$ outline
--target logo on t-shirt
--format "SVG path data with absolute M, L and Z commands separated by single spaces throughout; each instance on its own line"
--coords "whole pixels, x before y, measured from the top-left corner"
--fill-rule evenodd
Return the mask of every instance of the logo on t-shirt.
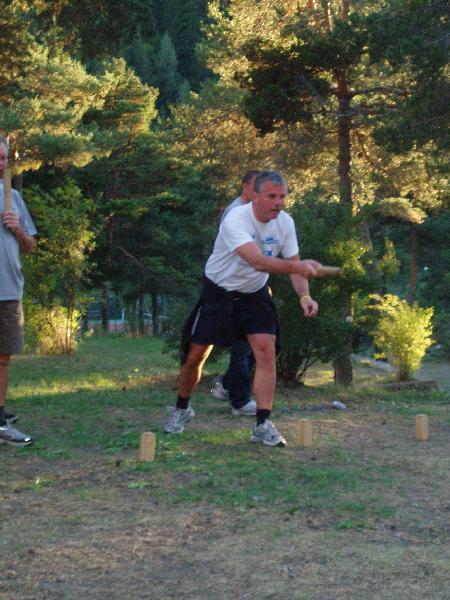
M 267 256 L 272 256 L 273 254 L 273 246 L 274 246 L 280 242 L 276 236 L 268 236 L 268 237 L 261 240 L 262 248 L 262 253 Z

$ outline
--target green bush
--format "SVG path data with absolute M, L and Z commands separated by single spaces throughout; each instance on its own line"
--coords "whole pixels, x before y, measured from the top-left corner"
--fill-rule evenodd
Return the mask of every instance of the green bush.
M 270 283 L 272 288 L 280 324 L 280 335 L 281 349 L 277 358 L 277 371 L 280 378 L 287 384 L 303 383 L 308 369 L 317 362 L 330 362 L 335 358 L 346 330 L 350 325 L 342 321 L 334 304 L 331 292 L 322 285 L 314 285 L 313 297 L 320 303 L 319 315 L 315 319 L 305 318 L 296 293 L 294 291 L 288 278 L 280 276 L 273 276 Z
M 26 348 L 31 351 L 35 351 L 42 354 L 67 354 L 76 350 L 77 344 L 76 336 L 80 325 L 81 315 L 78 310 L 70 310 L 64 307 L 58 306 L 51 308 L 47 308 L 29 301 L 24 303 L 24 307 L 26 326 Z
M 432 344 L 432 324 L 433 308 L 421 308 L 417 304 L 411 305 L 394 295 L 387 294 L 382 297 L 378 296 L 372 296 L 379 301 L 373 308 L 378 311 L 379 317 L 374 330 L 374 342 L 382 351 L 377 357 L 385 357 L 396 367 L 398 379 L 402 381 L 407 381 L 412 379 L 416 370 L 418 369 L 427 350 Z

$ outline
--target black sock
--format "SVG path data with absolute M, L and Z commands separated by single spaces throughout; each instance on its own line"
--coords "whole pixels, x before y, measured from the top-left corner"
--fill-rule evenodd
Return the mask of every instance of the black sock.
M 182 397 L 178 395 L 177 397 L 176 408 L 179 409 L 187 409 L 189 405 L 189 402 L 190 396 L 186 397 Z
M 1 407 L 0 408 L 0 426 L 2 426 L 6 425 L 6 421 L 4 417 L 4 410 L 3 406 Z
M 272 410 L 264 409 L 257 409 L 256 416 L 256 420 L 257 420 L 256 424 L 259 425 L 263 423 L 270 417 L 271 411 Z

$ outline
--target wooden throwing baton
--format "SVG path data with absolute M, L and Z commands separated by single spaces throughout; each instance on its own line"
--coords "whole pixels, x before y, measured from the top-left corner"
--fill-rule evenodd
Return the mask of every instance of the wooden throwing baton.
M 6 212 L 12 210 L 12 201 L 11 178 L 11 173 L 10 169 L 5 169 L 3 172 L 3 177 L 4 199 L 4 211 Z
M 327 266 L 321 265 L 317 270 L 317 275 L 320 276 L 334 276 L 341 275 L 343 270 L 339 267 Z

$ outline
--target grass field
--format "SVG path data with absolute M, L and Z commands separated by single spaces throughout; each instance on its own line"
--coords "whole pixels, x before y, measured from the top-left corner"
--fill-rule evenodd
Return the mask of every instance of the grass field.
M 224 364 L 209 364 L 192 402 L 197 414 L 182 436 L 164 436 L 160 431 L 175 397 L 177 363 L 162 351 L 158 339 L 131 340 L 125 337 L 94 337 L 83 342 L 77 354 L 70 357 L 19 356 L 12 365 L 9 407 L 20 414 L 19 428 L 35 437 L 34 446 L 20 450 L 0 445 L 1 471 L 0 599 L 167 599 L 232 600 L 282 598 L 290 600 L 450 599 L 450 435 L 450 405 L 447 393 L 388 392 L 374 385 L 387 376 L 360 367 L 353 390 L 337 390 L 330 382 L 330 370 L 321 366 L 312 371 L 304 388 L 278 389 L 273 419 L 290 444 L 286 449 L 270 449 L 248 443 L 252 419 L 231 416 L 228 405 L 209 396 L 209 382 Z M 151 464 L 137 461 L 139 437 L 144 430 L 158 433 L 157 460 Z M 306 450 L 297 444 L 299 418 L 313 419 L 314 447 Z M 414 415 L 420 412 L 430 416 L 430 440 L 420 443 L 414 437 Z M 336 411 L 329 406 L 336 399 L 346 403 L 348 411 Z

